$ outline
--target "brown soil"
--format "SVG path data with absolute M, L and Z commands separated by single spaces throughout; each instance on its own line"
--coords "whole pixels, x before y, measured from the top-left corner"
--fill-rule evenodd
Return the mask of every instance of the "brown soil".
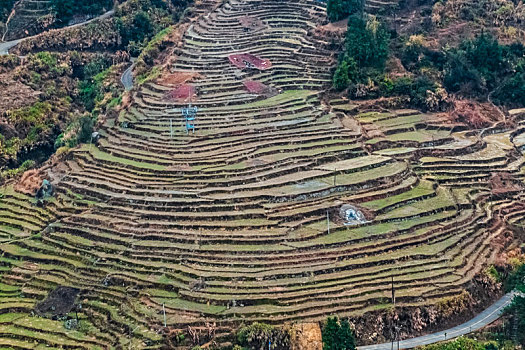
M 290 332 L 291 336 L 290 343 L 290 350 L 322 350 L 322 340 L 321 329 L 318 323 L 303 323 L 301 324 L 295 324 L 291 327 Z
M 240 25 L 244 28 L 255 30 L 262 29 L 264 28 L 264 24 L 259 18 L 250 16 L 244 16 L 239 19 Z
M 202 78 L 201 74 L 196 73 L 184 72 L 172 72 L 174 73 L 170 74 L 158 79 L 159 84 L 164 85 L 171 85 L 175 86 L 187 83 L 196 79 Z
M 493 173 L 490 180 L 491 191 L 493 194 L 498 195 L 507 194 L 511 192 L 518 192 L 523 190 L 523 185 L 509 173 Z
M 0 111 L 5 111 L 17 109 L 24 106 L 30 105 L 36 102 L 37 98 L 40 93 L 34 90 L 30 87 L 17 80 L 12 79 L 13 75 L 14 74 L 7 73 L 3 74 L 0 74 Z
M 244 82 L 243 83 L 247 91 L 251 93 L 263 96 L 268 98 L 277 95 L 278 93 L 277 89 L 268 86 L 262 83 L 257 81 L 248 80 Z
M 493 106 L 487 103 L 481 103 L 471 100 L 456 100 L 453 104 L 452 110 L 450 114 L 451 120 L 458 122 L 464 123 L 476 129 L 485 128 L 490 126 L 499 121 L 500 113 L 497 112 Z
M 34 196 L 42 184 L 43 179 L 43 175 L 40 171 L 36 169 L 32 169 L 25 172 L 20 179 L 15 185 L 14 187 L 16 191 L 32 196 Z
M 325 32 L 336 33 L 345 34 L 347 30 L 348 18 L 346 18 L 339 21 L 320 26 L 319 26 L 315 29 L 320 33 L 327 33 Z

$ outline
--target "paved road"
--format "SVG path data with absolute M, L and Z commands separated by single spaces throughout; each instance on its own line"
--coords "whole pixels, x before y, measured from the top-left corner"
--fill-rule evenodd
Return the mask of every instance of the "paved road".
M 134 67 L 135 58 L 131 58 L 132 63 L 129 68 L 126 69 L 123 74 L 121 78 L 121 82 L 124 86 L 126 90 L 131 90 L 133 87 L 133 79 L 132 70 Z
M 15 46 L 20 42 L 23 40 L 21 39 L 17 39 L 19 40 L 15 40 L 6 42 L 1 42 L 0 45 L 0 55 L 6 55 L 8 54 L 8 50 Z
M 512 292 L 505 295 L 500 299 L 471 320 L 454 328 L 415 338 L 404 340 L 399 342 L 399 349 L 407 349 L 430 344 L 458 337 L 473 332 L 493 322 L 499 318 L 504 308 L 510 304 L 514 296 L 519 294 L 519 292 Z M 392 346 L 392 342 L 367 346 L 358 347 L 358 350 L 391 350 Z M 395 343 L 393 348 L 397 349 L 397 343 Z
M 10 52 L 8 51 L 22 41 L 38 36 L 39 34 L 36 35 L 24 38 L 11 41 L 4 42 L 0 42 L 0 55 L 6 55 Z M 69 29 L 85 25 L 94 21 L 107 18 L 113 15 L 115 10 L 111 10 L 99 16 L 84 22 L 79 23 L 69 26 L 60 29 Z

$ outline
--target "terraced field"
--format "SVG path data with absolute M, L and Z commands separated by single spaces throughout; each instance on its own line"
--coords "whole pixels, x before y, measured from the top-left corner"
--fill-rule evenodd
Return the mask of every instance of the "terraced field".
M 58 193 L 43 209 L 34 207 L 32 199 L 5 186 L 0 201 L 0 334 L 0 346 L 34 349 L 35 343 L 56 347 L 62 344 L 72 348 L 157 348 L 162 345 L 163 308 L 168 328 L 203 327 L 208 322 L 216 322 L 218 334 L 241 323 L 259 320 L 276 324 L 292 321 L 322 320 L 328 315 L 353 316 L 390 306 L 391 277 L 395 278 L 398 305 L 427 305 L 462 292 L 470 280 L 503 249 L 499 239 L 506 231 L 506 222 L 523 225 L 523 157 L 519 151 L 525 124 L 514 131 L 493 127 L 481 133 L 432 115 L 410 110 L 349 112 L 354 108 L 345 100 L 328 100 L 323 92 L 328 88 L 336 54 L 325 49 L 331 44 L 313 35 L 315 27 L 325 22 L 325 10 L 318 1 L 258 0 L 217 2 L 210 0 L 199 5 L 200 17 L 187 29 L 181 45 L 172 54 L 177 57 L 158 80 L 150 80 L 133 91 L 131 107 L 103 125 L 99 143 L 78 148 L 64 162 L 45 168 Z M 61 285 L 81 288 L 80 331 L 66 331 L 61 322 L 30 316 L 32 308 L 52 290 Z M 199 107 L 195 133 L 186 133 L 180 110 L 187 102 L 166 99 L 166 94 L 175 88 L 166 76 L 192 74 L 196 94 L 193 103 Z M 229 54 L 249 53 L 271 61 L 271 69 L 239 69 L 228 61 Z M 338 212 L 347 203 L 364 211 L 367 222 L 348 226 Z M 243 83 L 249 80 L 262 83 L 278 93 L 262 96 L 247 92 Z M 493 178 L 505 173 L 508 179 L 495 196 Z M 240 24 L 246 15 L 260 24 L 251 28 Z
M 21 0 L 16 3 L 13 14 L 8 23 L 8 30 L 5 36 L 4 40 L 13 40 L 36 34 L 36 33 L 41 26 L 41 19 L 52 12 L 51 3 L 49 0 Z

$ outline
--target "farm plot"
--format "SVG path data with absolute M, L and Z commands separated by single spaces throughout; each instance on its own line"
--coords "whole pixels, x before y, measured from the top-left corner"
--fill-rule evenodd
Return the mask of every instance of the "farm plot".
M 219 330 L 254 320 L 276 323 L 323 319 L 328 315 L 355 316 L 384 304 L 390 295 L 392 276 L 396 281 L 398 305 L 432 304 L 442 297 L 460 294 L 472 278 L 499 252 L 490 242 L 504 230 L 505 222 L 522 223 L 516 215 L 524 209 L 514 204 L 522 194 L 502 185 L 512 181 L 519 187 L 523 177 L 522 157 L 511 148 L 511 133 L 488 133 L 482 137 L 430 115 L 412 111 L 370 111 L 351 116 L 352 108 L 332 108 L 321 98 L 329 85 L 336 54 L 328 50 L 329 44 L 313 34 L 325 17 L 320 1 L 254 0 L 225 2 L 190 25 L 175 53 L 177 57 L 166 70 L 194 77 L 195 96 L 191 102 L 199 107 L 195 133 L 186 133 L 180 109 L 186 106 L 182 100 L 164 98 L 173 87 L 168 78 L 150 81 L 131 93 L 132 105 L 115 120 L 110 118 L 100 130 L 101 139 L 97 144 L 79 147 L 61 165 L 60 176 L 54 176 L 57 195 L 43 210 L 31 206 L 31 199 L 5 187 L 0 203 L 1 332 L 13 334 L 10 346 L 26 347 L 34 341 L 77 348 L 106 348 L 110 346 L 159 348 L 162 344 L 163 312 L 165 308 L 167 326 L 176 330 L 215 321 Z M 86 323 L 79 333 L 66 331 L 58 323 L 29 317 L 31 310 L 59 285 L 80 288 L 81 321 Z M 263 70 L 232 64 L 229 57 L 241 53 L 251 54 L 272 65 Z M 351 205 L 364 214 L 364 221 L 351 225 L 340 214 L 343 205 Z M 245 81 L 257 82 L 275 92 L 268 96 L 247 91 Z M 498 184 L 506 200 L 493 197 L 491 184 Z M 506 177 L 487 181 L 500 172 Z M 346 126 L 349 118 L 357 128 Z M 50 176 L 59 171 L 51 167 Z

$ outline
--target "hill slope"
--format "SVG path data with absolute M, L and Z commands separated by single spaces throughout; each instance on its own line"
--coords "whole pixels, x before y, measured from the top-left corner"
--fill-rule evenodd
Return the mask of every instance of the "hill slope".
M 160 348 L 165 340 L 160 336 L 165 321 L 169 329 L 181 330 L 193 325 L 204 332 L 214 322 L 219 332 L 251 320 L 280 324 L 289 321 L 321 320 L 332 314 L 355 317 L 367 312 L 390 307 L 391 279 L 396 281 L 397 306 L 432 306 L 445 297 L 460 297 L 476 275 L 502 251 L 508 238 L 507 222 L 519 223 L 523 209 L 523 157 L 516 149 L 523 145 L 523 121 L 513 131 L 496 127 L 473 131 L 444 115 L 420 113 L 414 110 L 366 111 L 353 115 L 348 101 L 328 99 L 324 92 L 329 87 L 336 54 L 328 41 L 316 35 L 318 26 L 326 23 L 324 9 L 318 1 L 262 0 L 216 2 L 211 0 L 200 4 L 201 16 L 186 29 L 181 43 L 168 49 L 165 65 L 157 67 L 132 94 L 124 112 L 108 118 L 100 130 L 100 142 L 78 148 L 68 157 L 43 169 L 56 188 L 56 197 L 43 208 L 31 207 L 31 198 L 4 187 L 0 219 L 3 309 L 17 312 L 5 321 L 4 332 L 15 334 L 21 348 L 33 342 L 82 348 L 120 346 Z M 80 316 L 84 325 L 78 332 L 66 331 L 60 322 L 28 317 L 30 310 L 52 290 L 62 284 L 82 289 Z M 180 83 L 191 84 L 197 93 L 191 102 L 199 107 L 195 133 L 186 134 L 179 109 L 189 101 L 169 97 L 185 95 Z M 237 68 L 231 54 L 249 53 L 268 60 L 263 69 Z M 349 219 L 349 208 L 361 211 L 366 218 L 357 223 Z M 246 89 L 263 84 L 262 95 Z M 14 341 L 3 338 L 0 344 L 7 345 Z

